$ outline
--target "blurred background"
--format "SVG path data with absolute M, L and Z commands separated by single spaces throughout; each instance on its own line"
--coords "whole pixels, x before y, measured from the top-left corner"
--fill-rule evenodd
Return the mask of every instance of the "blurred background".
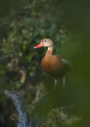
M 42 69 L 40 63 L 46 52 L 47 48 L 34 49 L 34 45 L 35 46 L 40 43 L 43 38 L 49 38 L 53 40 L 54 44 L 54 50 L 53 54 L 61 54 L 68 58 L 72 64 L 74 68 L 74 73 L 70 74 L 67 74 L 66 79 L 66 84 L 65 89 L 67 97 L 71 100 L 71 105 L 67 107 L 63 106 L 59 106 L 58 108 L 54 108 L 50 111 L 46 120 L 41 127 L 67 127 L 71 126 L 74 127 L 78 127 L 82 126 L 83 127 L 90 127 L 90 1 L 88 0 L 55 0 L 14 0 L 16 1 L 8 0 L 1 0 L 0 3 L 0 127 L 16 127 L 18 122 L 18 117 L 17 112 L 14 105 L 11 100 L 6 97 L 4 92 L 7 88 L 9 90 L 13 89 L 20 92 L 24 99 L 29 112 L 31 112 L 35 106 L 35 105 L 40 99 L 42 97 L 53 90 L 54 84 L 53 78 L 46 74 Z

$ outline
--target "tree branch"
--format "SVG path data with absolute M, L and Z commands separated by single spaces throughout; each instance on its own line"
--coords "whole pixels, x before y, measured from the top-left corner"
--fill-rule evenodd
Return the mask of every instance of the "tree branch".
M 8 96 L 13 102 L 17 110 L 19 118 L 18 127 L 40 127 L 40 124 L 41 126 L 44 121 L 45 121 L 48 114 L 51 109 L 55 106 L 59 106 L 64 105 L 66 106 L 68 104 L 67 97 L 63 94 L 57 94 L 59 93 L 54 91 L 50 93 L 49 93 L 40 99 L 38 103 L 36 105 L 33 110 L 29 115 L 29 113 L 27 109 L 24 101 L 22 96 L 19 92 L 12 90 L 11 91 L 7 90 L 5 92 L 6 96 Z

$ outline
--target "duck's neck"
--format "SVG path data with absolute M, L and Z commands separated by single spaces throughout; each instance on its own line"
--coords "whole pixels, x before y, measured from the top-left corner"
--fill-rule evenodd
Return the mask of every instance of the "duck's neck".
M 49 46 L 51 47 L 48 47 L 48 52 L 49 50 L 52 54 L 53 50 L 53 46 Z

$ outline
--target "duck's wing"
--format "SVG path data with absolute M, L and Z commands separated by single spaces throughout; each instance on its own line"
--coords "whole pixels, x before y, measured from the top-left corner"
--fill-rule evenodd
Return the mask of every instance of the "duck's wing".
M 72 68 L 73 68 L 73 67 L 68 59 L 63 58 L 60 60 L 64 61 L 62 62 L 68 65 Z
M 54 55 L 59 59 L 67 66 L 71 67 L 73 70 L 73 67 L 69 60 L 67 59 L 62 55 L 60 54 L 56 54 L 58 55 Z

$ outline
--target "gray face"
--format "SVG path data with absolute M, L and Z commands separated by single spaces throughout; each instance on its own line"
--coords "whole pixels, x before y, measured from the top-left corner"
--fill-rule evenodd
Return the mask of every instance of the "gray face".
M 45 47 L 49 47 L 53 46 L 53 43 L 51 39 L 46 39 L 48 38 L 44 39 L 43 38 L 42 43 L 43 43 Z

